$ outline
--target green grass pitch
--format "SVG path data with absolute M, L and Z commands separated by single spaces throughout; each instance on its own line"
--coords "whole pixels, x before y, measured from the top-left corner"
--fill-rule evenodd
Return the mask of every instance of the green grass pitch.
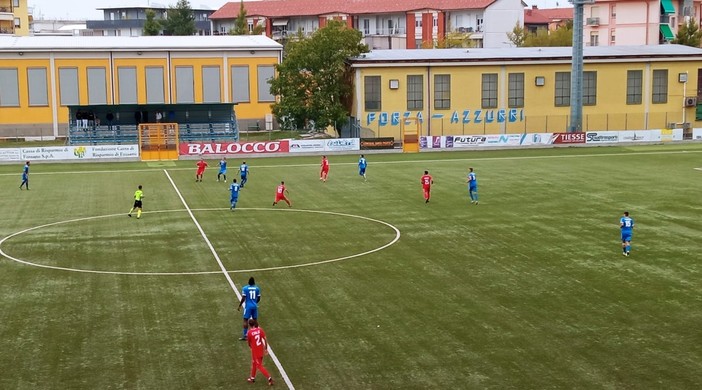
M 226 389 L 267 387 L 261 375 L 254 385 L 245 382 L 250 368 L 249 348 L 241 341 L 241 313 L 236 311 L 237 299 L 207 243 L 179 197 L 179 192 L 239 290 L 252 275 L 262 289 L 260 321 L 281 364 L 296 389 L 695 389 L 702 385 L 702 186 L 702 144 L 370 155 L 367 183 L 357 175 L 357 155 L 332 156 L 329 182 L 318 181 L 319 157 L 248 158 L 251 174 L 235 212 L 229 212 L 227 184 L 216 182 L 216 159 L 212 159 L 202 183 L 196 183 L 194 161 L 150 165 L 145 163 L 32 164 L 29 191 L 19 191 L 21 164 L 0 166 L 0 239 L 25 230 L 0 244 L 7 256 L 44 267 L 20 263 L 0 255 L 0 389 Z M 626 209 L 636 221 L 631 258 L 621 255 L 618 220 Z M 145 212 L 140 220 L 126 217 L 136 185 L 143 184 Z M 479 179 L 480 205 L 470 205 L 465 182 L 468 167 L 474 167 Z M 272 209 L 275 186 L 283 179 L 289 187 L 293 210 L 281 203 Z M 431 202 L 425 205 L 418 180 L 426 168 L 435 178 Z M 264 361 L 280 388 L 288 388 L 269 357 Z M 229 158 L 231 180 L 242 158 Z

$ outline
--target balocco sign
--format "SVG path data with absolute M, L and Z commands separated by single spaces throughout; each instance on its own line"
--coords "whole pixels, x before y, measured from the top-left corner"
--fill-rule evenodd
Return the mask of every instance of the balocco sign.
M 251 142 L 238 142 L 228 143 L 224 142 L 204 143 L 181 143 L 179 147 L 180 155 L 191 155 L 236 154 L 258 154 L 281 153 L 288 153 L 290 149 L 288 140 L 283 140 L 279 141 Z

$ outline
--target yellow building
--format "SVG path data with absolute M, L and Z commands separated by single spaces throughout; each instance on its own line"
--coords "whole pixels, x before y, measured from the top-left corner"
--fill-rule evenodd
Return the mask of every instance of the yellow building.
M 274 66 L 280 62 L 283 46 L 264 36 L 90 37 L 0 37 L 0 137 L 51 135 L 60 137 L 66 135 L 69 120 L 67 105 L 115 104 L 228 103 L 236 103 L 236 113 L 241 129 L 257 121 L 262 124 L 276 98 L 270 92 L 267 80 L 275 76 Z
M 32 16 L 29 11 L 27 0 L 0 0 L 0 35 L 8 35 L 25 36 L 29 35 L 30 27 Z
M 420 126 L 420 135 L 457 135 L 548 132 L 564 132 L 569 128 L 571 80 L 571 48 L 553 48 L 406 50 L 374 51 L 352 60 L 355 80 L 352 114 L 359 120 L 363 135 L 400 138 L 402 126 Z M 702 49 L 676 45 L 587 47 L 584 54 L 583 107 L 583 130 L 621 130 L 660 129 L 672 126 L 688 128 L 701 126 L 696 115 L 698 93 L 702 93 Z M 416 122 L 404 118 L 419 118 Z

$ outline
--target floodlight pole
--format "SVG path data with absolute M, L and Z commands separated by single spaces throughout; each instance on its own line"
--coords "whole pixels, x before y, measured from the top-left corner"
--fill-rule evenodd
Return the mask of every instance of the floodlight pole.
M 584 11 L 584 4 L 592 3 L 594 0 L 568 0 L 574 5 L 573 34 L 572 65 L 571 76 L 570 101 L 571 112 L 569 132 L 575 132 L 582 131 L 582 115 L 583 79 L 583 33 Z

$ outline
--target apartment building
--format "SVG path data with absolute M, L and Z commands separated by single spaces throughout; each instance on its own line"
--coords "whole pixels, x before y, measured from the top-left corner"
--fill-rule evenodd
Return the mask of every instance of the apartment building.
M 584 40 L 586 45 L 591 46 L 636 45 L 653 45 L 670 43 L 674 39 L 679 27 L 691 18 L 699 24 L 702 16 L 702 0 L 596 0 L 591 4 L 585 5 Z
M 169 8 L 167 6 L 154 3 L 134 6 L 122 6 L 98 8 L 96 9 L 103 11 L 103 20 L 89 20 L 86 22 L 88 30 L 93 30 L 92 33 L 84 35 L 122 36 L 139 36 L 143 35 L 143 27 L 146 21 L 146 11 L 150 9 L 155 12 L 155 19 L 166 19 Z M 195 24 L 198 31 L 196 35 L 211 35 L 209 16 L 215 11 L 210 9 L 197 8 L 193 8 L 193 15 L 195 19 Z
M 467 33 L 475 46 L 493 48 L 510 47 L 505 34 L 512 31 L 515 23 L 523 24 L 525 4 L 520 0 L 376 0 L 371 2 L 367 0 L 265 0 L 244 2 L 250 29 L 256 24 L 264 24 L 266 35 L 277 40 L 283 39 L 300 31 L 305 34 L 309 34 L 326 25 L 329 20 L 339 20 L 363 33 L 364 42 L 374 49 L 412 49 L 434 45 L 451 32 Z M 233 27 L 240 10 L 240 2 L 234 1 L 226 4 L 210 16 L 214 34 L 227 34 Z
M 0 0 L 0 35 L 29 35 L 30 29 L 30 24 L 32 21 L 32 11 L 28 4 L 28 0 Z

